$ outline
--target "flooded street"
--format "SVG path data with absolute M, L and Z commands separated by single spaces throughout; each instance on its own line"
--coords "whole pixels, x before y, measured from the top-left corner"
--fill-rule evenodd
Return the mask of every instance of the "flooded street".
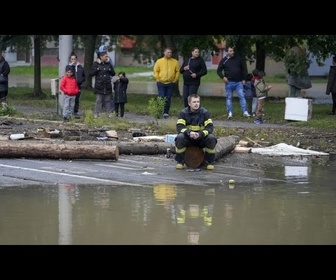
M 320 158 L 313 156 L 281 157 L 263 156 L 252 154 L 230 154 L 217 161 L 214 171 L 176 170 L 174 158 L 167 158 L 163 155 L 156 156 L 122 155 L 117 161 L 89 160 L 41 160 L 20 158 L 0 159 L 0 245 L 336 245 L 336 160 L 332 161 L 327 157 Z M 130 89 L 130 93 L 139 93 L 156 94 L 154 83 L 134 82 Z M 307 93 L 307 97 L 316 96 L 325 102 L 332 100 L 324 92 L 325 85 L 315 85 Z M 211 85 L 203 84 L 202 91 L 204 95 L 221 96 L 223 88 L 221 84 Z M 27 81 L 11 79 L 11 86 L 27 86 Z M 278 96 L 286 96 L 286 87 L 280 87 L 273 92 Z M 50 87 L 50 80 L 43 82 L 43 87 Z M 229 184 L 229 180 L 234 180 L 235 184 Z M 29 81 L 28 86 L 34 85 Z
M 71 183 L 57 182 L 53 184 L 36 183 L 28 180 L 28 184 L 17 186 L 0 184 L 0 245 L 32 245 L 167 245 L 173 244 L 180 245 L 312 245 L 336 244 L 336 189 L 334 183 L 336 179 L 336 161 L 330 161 L 326 158 L 316 162 L 312 157 L 279 159 L 259 157 L 259 161 L 252 157 L 246 158 L 244 165 L 232 155 L 218 164 L 213 176 L 224 180 L 202 181 L 205 177 L 211 178 L 211 172 L 181 172 L 174 170 L 174 166 L 166 166 L 167 171 L 176 174 L 175 181 L 166 179 L 159 180 L 159 176 L 150 176 L 142 182 L 130 169 L 128 178 L 124 178 L 125 182 L 138 181 L 138 185 L 121 185 L 105 182 Z M 229 178 L 235 178 L 235 184 L 228 184 Z M 178 180 L 185 176 L 185 183 Z M 40 165 L 50 165 L 42 161 Z M 121 182 L 122 178 L 115 178 Z

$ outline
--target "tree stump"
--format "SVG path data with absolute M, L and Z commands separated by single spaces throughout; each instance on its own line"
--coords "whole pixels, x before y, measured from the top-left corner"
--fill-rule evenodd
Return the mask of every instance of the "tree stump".
M 189 146 L 191 147 L 187 147 L 185 153 L 185 165 L 189 168 L 193 168 L 193 169 L 201 167 L 200 166 L 204 160 L 204 151 L 203 149 L 198 147 L 199 146 Z

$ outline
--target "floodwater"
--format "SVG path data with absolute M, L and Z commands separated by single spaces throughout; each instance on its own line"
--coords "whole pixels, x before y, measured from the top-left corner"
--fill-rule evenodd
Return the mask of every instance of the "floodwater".
M 336 245 L 336 161 L 327 161 L 320 164 L 292 165 L 277 165 L 264 168 L 264 175 L 275 180 L 246 183 L 224 184 L 211 187 L 159 183 L 142 187 L 125 186 L 79 185 L 57 184 L 53 186 L 34 185 L 13 187 L 0 187 L 0 245 L 166 245 L 325 245 Z

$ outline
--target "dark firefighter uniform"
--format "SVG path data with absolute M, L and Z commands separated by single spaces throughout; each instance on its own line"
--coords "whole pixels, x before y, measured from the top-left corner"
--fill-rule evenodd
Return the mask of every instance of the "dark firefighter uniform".
M 215 157 L 215 147 L 217 143 L 217 138 L 212 134 L 214 128 L 212 120 L 209 112 L 203 107 L 201 107 L 197 110 L 193 112 L 191 111 L 189 106 L 181 111 L 179 115 L 177 120 L 176 127 L 178 134 L 175 139 L 176 154 L 175 159 L 178 163 L 184 163 L 184 159 L 186 147 L 193 146 L 199 146 L 200 148 L 204 148 L 205 154 L 205 158 L 206 164 L 213 164 Z M 200 138 L 196 139 L 190 138 L 190 132 L 192 131 L 200 133 Z

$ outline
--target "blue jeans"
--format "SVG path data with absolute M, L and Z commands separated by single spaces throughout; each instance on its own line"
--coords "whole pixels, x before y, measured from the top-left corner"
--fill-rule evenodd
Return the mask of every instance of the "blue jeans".
M 171 105 L 171 101 L 174 85 L 174 83 L 165 84 L 158 82 L 157 83 L 158 93 L 159 97 L 166 98 L 165 104 L 164 107 L 164 114 L 169 114 L 170 107 Z
M 226 100 L 226 104 L 227 112 L 233 112 L 233 108 L 232 103 L 233 92 L 236 91 L 239 99 L 241 108 L 243 113 L 246 111 L 246 102 L 244 94 L 244 90 L 242 82 L 230 82 L 230 81 L 226 83 L 225 82 Z

